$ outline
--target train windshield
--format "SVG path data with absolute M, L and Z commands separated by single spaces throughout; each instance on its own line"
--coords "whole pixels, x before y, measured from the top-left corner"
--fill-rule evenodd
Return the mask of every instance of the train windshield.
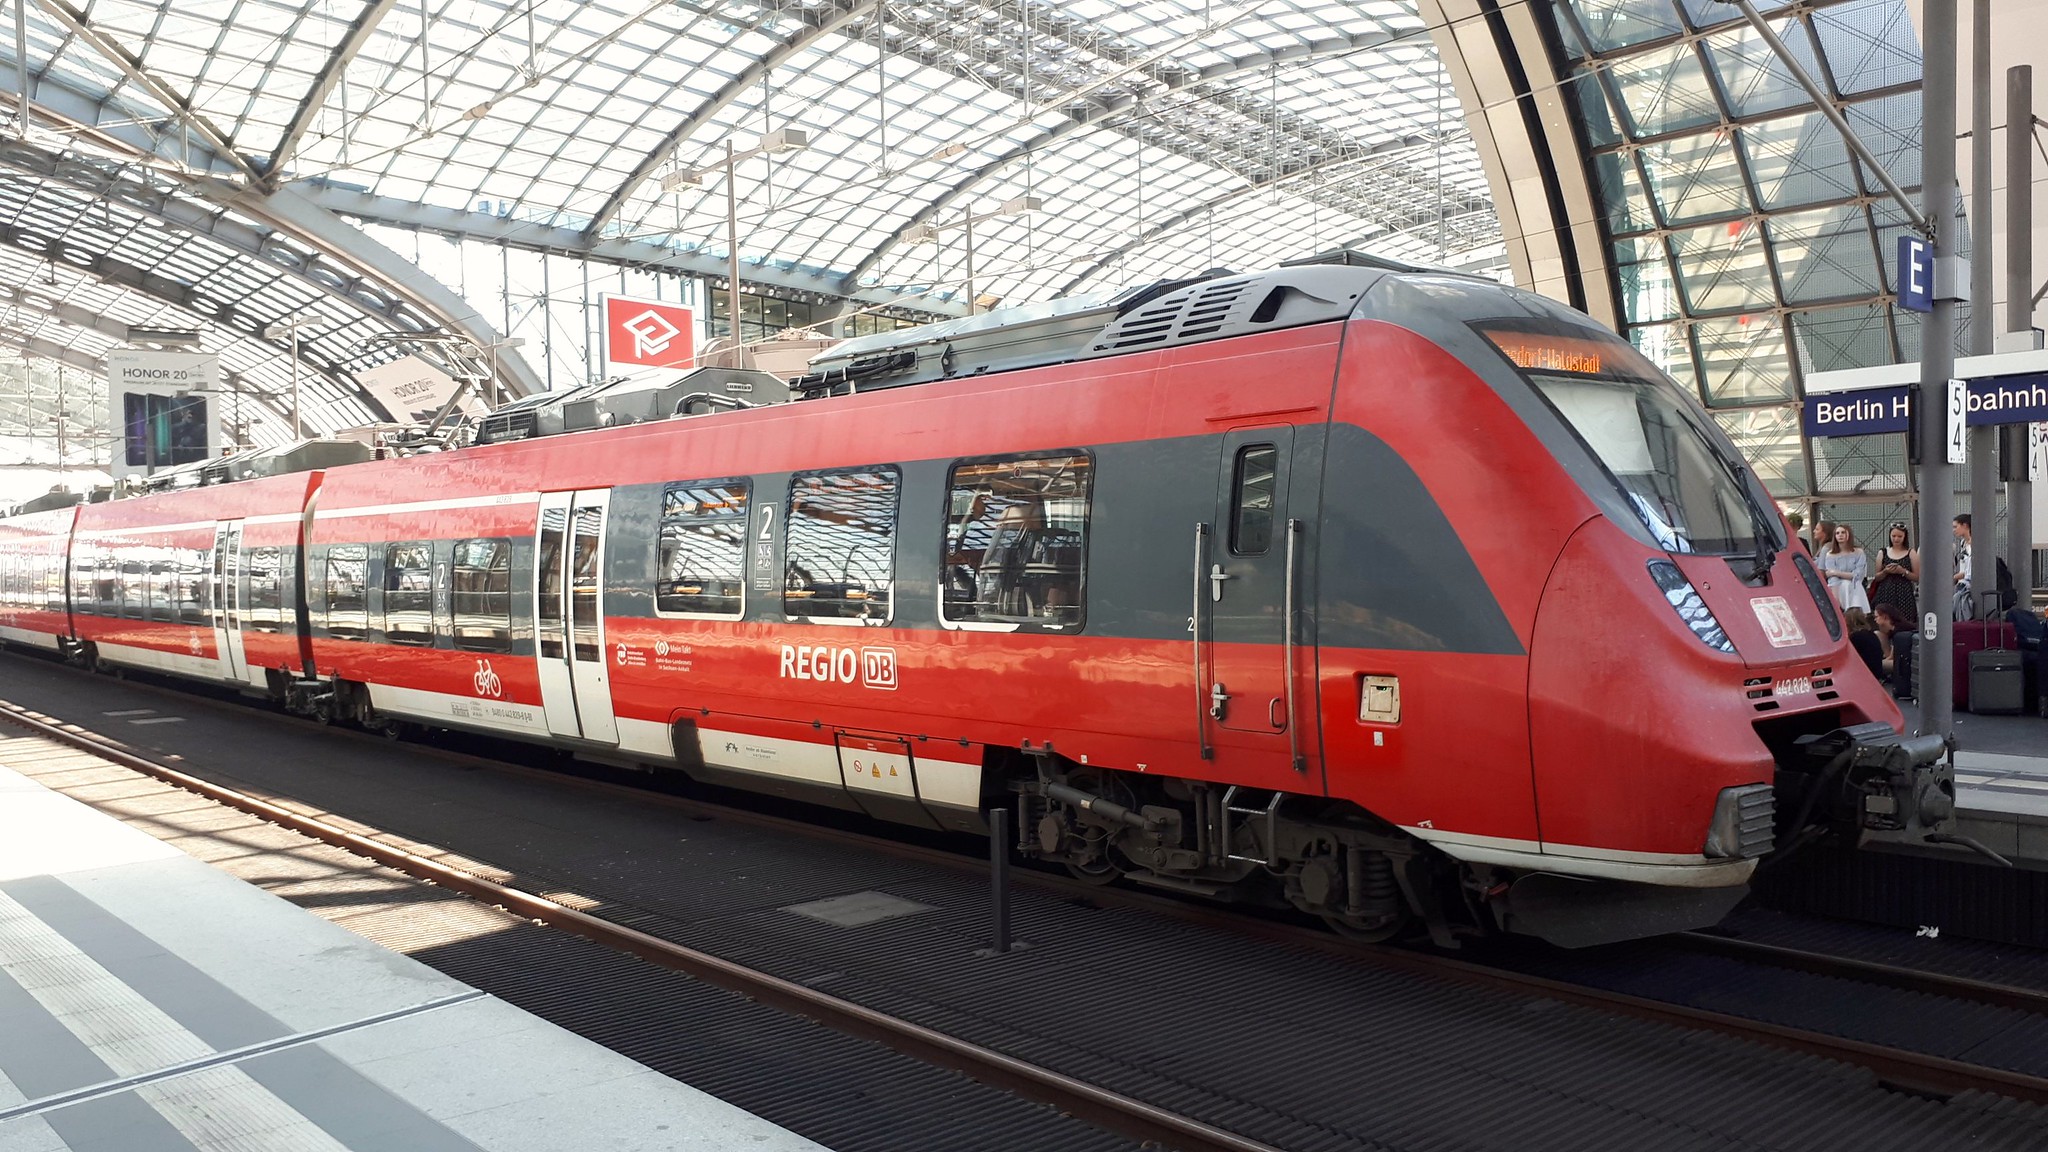
M 1751 496 L 1741 463 L 1698 405 L 1630 345 L 1617 338 L 1575 327 L 1515 321 L 1474 325 L 1481 335 L 1503 354 L 1565 420 L 1610 473 L 1658 545 L 1668 552 L 1718 554 L 1768 553 L 1779 546 L 1774 517 L 1765 515 Z

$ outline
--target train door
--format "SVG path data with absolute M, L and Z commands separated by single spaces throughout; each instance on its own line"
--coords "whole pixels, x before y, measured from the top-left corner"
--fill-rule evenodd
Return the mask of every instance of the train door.
M 213 552 L 210 611 L 223 678 L 239 682 L 249 682 L 249 673 L 243 640 L 246 612 L 242 542 L 243 525 L 241 521 L 218 522 Z
M 1195 623 L 1203 650 L 1203 705 L 1219 748 L 1246 749 L 1260 754 L 1293 750 L 1298 769 L 1300 709 L 1292 694 L 1295 653 L 1286 616 L 1300 590 L 1288 588 L 1299 576 L 1298 533 L 1287 515 L 1293 428 L 1284 426 L 1229 431 L 1223 438 L 1215 534 L 1207 548 L 1198 585 L 1199 611 L 1208 617 Z
M 602 610 L 606 527 L 610 490 L 544 493 L 540 503 L 536 537 L 535 612 L 538 670 L 545 717 L 551 733 L 597 742 L 617 743 L 617 732 L 609 686 Z

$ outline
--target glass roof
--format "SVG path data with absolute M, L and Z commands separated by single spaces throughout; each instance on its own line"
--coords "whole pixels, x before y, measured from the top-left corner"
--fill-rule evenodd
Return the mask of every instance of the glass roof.
M 1691 383 L 1780 497 L 1850 495 L 1904 489 L 1903 435 L 1801 442 L 1798 414 L 1806 373 L 1908 360 L 1918 355 L 1917 315 L 1896 307 L 1887 259 L 1907 221 L 1873 174 L 1851 156 L 1839 133 L 1817 112 L 1791 72 L 1734 7 L 1711 0 L 1560 0 L 1555 9 L 1568 97 L 1591 147 L 1588 161 L 1611 245 L 1629 336 L 1671 374 Z M 1902 0 L 1821 0 L 1791 6 L 1760 4 L 1771 27 L 1807 73 L 1822 85 L 1893 179 L 1917 197 L 1920 63 L 1915 33 Z
M 819 271 L 950 312 L 965 303 L 968 219 L 1029 196 L 1043 209 L 974 224 L 976 290 L 1014 301 L 1218 264 L 1248 267 L 1350 242 L 1388 255 L 1498 267 L 1505 263 L 1482 170 L 1426 31 L 1409 0 L 920 0 L 913 2 L 826 0 L 424 0 L 415 4 L 342 0 L 93 0 L 78 22 L 31 10 L 30 60 L 175 135 L 197 139 L 274 181 L 324 180 L 419 205 L 492 215 L 723 258 L 727 251 L 725 171 L 668 191 L 662 177 L 722 163 L 728 141 L 747 151 L 762 133 L 792 126 L 809 133 L 808 148 L 734 164 L 742 254 L 747 265 Z M 917 224 L 933 225 L 936 243 L 905 243 Z M 100 44 L 131 54 L 139 68 L 119 66 Z
M 98 354 L 126 323 L 203 328 L 246 388 L 288 391 L 290 367 L 266 327 L 305 316 L 309 425 L 334 429 L 372 416 L 351 374 L 396 354 L 376 340 L 445 323 L 366 283 L 351 245 L 391 255 L 384 224 L 646 272 L 710 274 L 728 257 L 727 194 L 734 200 L 743 279 L 802 278 L 831 294 L 949 314 L 984 296 L 1014 303 L 1223 267 L 1251 268 L 1339 246 L 1504 275 L 1506 251 L 1465 115 L 1412 0 L 99 0 L 29 6 L 27 46 L 36 119 L 29 141 L 0 148 L 0 289 L 10 289 L 18 346 L 52 342 Z M 1579 124 L 1631 339 L 1701 395 L 1783 495 L 1848 491 L 1900 472 L 1888 449 L 1801 443 L 1795 413 L 1806 373 L 1915 355 L 1914 317 L 1895 310 L 1882 257 L 1902 219 L 1737 10 L 1716 0 L 1558 0 L 1556 74 Z M 1903 185 L 1917 185 L 1919 59 L 1903 0 L 1818 0 L 1770 9 L 1770 21 Z M 430 260 L 414 259 L 505 329 L 541 333 L 542 380 L 581 383 L 599 369 L 555 345 L 588 342 L 592 274 L 515 285 L 514 266 L 476 278 L 476 259 Z M 264 207 L 293 189 L 367 192 L 361 224 L 319 236 L 295 233 Z M 804 133 L 804 147 L 768 152 L 756 143 L 786 128 Z

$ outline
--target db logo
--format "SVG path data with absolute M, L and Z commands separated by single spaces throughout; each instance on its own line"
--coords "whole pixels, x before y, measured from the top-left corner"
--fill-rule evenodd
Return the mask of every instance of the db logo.
M 650 309 L 625 321 L 622 326 L 632 338 L 636 355 L 644 358 L 666 351 L 675 338 L 683 333 L 679 328 L 654 310 Z
M 498 698 L 502 696 L 502 682 L 488 660 L 478 659 L 477 669 L 473 676 L 473 686 L 477 695 Z
M 629 650 L 627 644 L 621 643 L 616 646 L 615 658 L 617 663 L 623 666 L 627 662 Z
M 897 686 L 896 654 L 892 648 L 869 648 L 861 648 L 862 680 L 866 687 L 874 689 L 895 690 Z

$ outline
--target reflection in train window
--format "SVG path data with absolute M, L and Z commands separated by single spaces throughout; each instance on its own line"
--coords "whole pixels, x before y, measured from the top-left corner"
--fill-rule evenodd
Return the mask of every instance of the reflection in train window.
M 366 589 L 368 547 L 361 544 L 335 545 L 328 550 L 324 565 L 324 586 L 327 628 L 330 636 L 338 638 L 362 639 L 368 631 Z
M 213 623 L 214 584 L 212 562 L 215 552 L 211 549 L 171 548 L 170 552 L 177 572 L 175 588 L 176 600 L 175 609 L 179 622 L 191 626 L 210 627 Z
M 433 640 L 432 603 L 432 545 L 423 541 L 393 543 L 387 546 L 383 575 L 384 630 L 386 642 L 422 646 L 431 645 Z
M 568 514 L 566 508 L 548 508 L 543 510 L 536 540 L 537 558 L 536 566 L 538 586 L 537 592 L 536 629 L 538 651 L 542 658 L 559 659 L 564 656 L 565 629 L 562 599 L 563 556 Z
M 670 483 L 663 492 L 655 603 L 659 614 L 736 617 L 743 614 L 749 484 L 743 480 Z
M 601 542 L 606 511 L 604 507 L 580 504 L 573 510 L 570 596 L 571 660 L 595 663 L 601 659 Z
M 469 651 L 504 652 L 511 648 L 511 594 L 510 590 L 511 540 L 504 537 L 459 540 L 454 547 L 453 587 L 453 622 L 455 647 Z
M 248 548 L 240 558 L 248 580 L 248 592 L 243 617 L 246 630 L 274 633 L 282 631 L 283 610 L 282 549 L 274 546 Z
M 1237 555 L 1265 554 L 1270 548 L 1275 511 L 1274 504 L 1277 452 L 1274 444 L 1256 444 L 1244 447 L 1238 452 L 1234 476 L 1233 507 L 1230 548 Z
M 791 617 L 882 625 L 891 618 L 899 476 L 894 468 L 876 468 L 801 475 L 792 478 L 785 528 L 784 606 Z
M 1058 630 L 1076 629 L 1083 623 L 1084 573 L 1093 463 L 1086 453 L 1074 453 L 961 463 L 953 467 L 949 484 L 949 512 L 942 586 L 942 615 L 947 622 L 1022 625 Z

